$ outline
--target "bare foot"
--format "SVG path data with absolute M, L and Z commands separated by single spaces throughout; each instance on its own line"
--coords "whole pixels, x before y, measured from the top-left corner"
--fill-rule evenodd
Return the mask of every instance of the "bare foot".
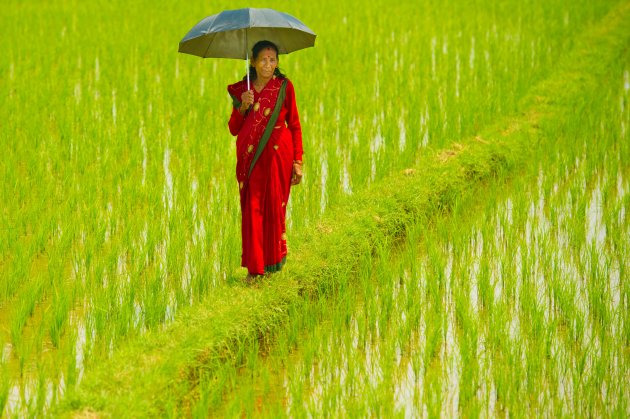
M 262 275 L 256 274 L 252 274 L 248 273 L 245 279 L 245 283 L 249 285 L 251 285 L 257 282 L 256 279 Z

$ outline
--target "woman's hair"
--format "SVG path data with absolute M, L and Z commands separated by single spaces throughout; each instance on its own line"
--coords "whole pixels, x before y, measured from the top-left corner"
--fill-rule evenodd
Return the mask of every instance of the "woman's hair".
M 279 51 L 277 46 L 273 42 L 266 40 L 262 40 L 253 45 L 251 59 L 256 60 L 258 56 L 261 51 L 267 48 L 271 48 L 276 52 L 276 56 L 279 57 Z M 250 64 L 249 69 L 250 81 L 255 81 L 257 77 L 256 68 Z M 278 66 L 273 73 L 277 77 L 282 78 L 286 78 L 286 75 L 282 73 Z M 243 80 L 247 80 L 247 75 L 243 76 Z

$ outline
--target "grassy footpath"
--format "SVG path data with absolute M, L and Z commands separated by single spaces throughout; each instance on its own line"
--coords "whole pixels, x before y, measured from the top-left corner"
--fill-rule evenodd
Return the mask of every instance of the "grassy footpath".
M 217 289 L 207 300 L 179 313 L 179 317 L 168 326 L 125 344 L 101 365 L 90 368 L 77 389 L 68 388 L 66 398 L 54 413 L 67 415 L 97 412 L 105 416 L 153 416 L 186 411 L 188 398 L 195 398 L 195 387 L 201 373 L 210 377 L 224 363 L 242 363 L 246 348 L 253 343 L 270 337 L 272 331 L 281 325 L 291 307 L 304 298 L 313 298 L 338 292 L 353 278 L 353 273 L 362 258 L 369 257 L 378 243 L 405 235 L 407 226 L 418 221 L 430 223 L 434 217 L 449 210 L 457 200 L 469 193 L 471 186 L 508 172 L 528 161 L 528 150 L 546 145 L 539 143 L 539 124 L 563 118 L 569 108 L 586 92 L 596 92 L 599 84 L 607 82 L 607 72 L 630 52 L 630 1 L 615 9 L 577 41 L 575 49 L 567 55 L 549 79 L 535 87 L 522 103 L 522 114 L 498 122 L 477 136 L 455 144 L 449 149 L 425 156 L 414 168 L 393 175 L 331 209 L 325 220 L 300 241 L 304 244 L 291 252 L 291 260 L 286 270 L 258 287 L 249 288 L 237 284 Z M 221 376 L 217 375 L 217 389 L 221 388 Z

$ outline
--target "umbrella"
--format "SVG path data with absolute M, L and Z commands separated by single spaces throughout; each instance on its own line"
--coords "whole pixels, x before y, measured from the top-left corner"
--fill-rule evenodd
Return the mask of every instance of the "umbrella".
M 178 51 L 202 57 L 227 58 L 244 59 L 249 61 L 249 52 L 255 43 L 261 40 L 267 40 L 273 42 L 278 48 L 280 54 L 286 54 L 301 49 L 313 46 L 315 41 L 316 34 L 300 21 L 291 15 L 271 9 L 243 8 L 245 9 L 228 10 L 205 18 L 193 27 L 180 42 Z M 247 71 L 247 81 L 249 90 L 249 71 Z

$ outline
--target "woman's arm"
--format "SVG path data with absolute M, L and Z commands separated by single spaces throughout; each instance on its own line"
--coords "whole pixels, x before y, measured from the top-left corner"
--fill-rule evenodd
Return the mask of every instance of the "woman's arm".
M 289 81 L 287 82 L 285 104 L 287 108 L 286 121 L 288 129 L 291 131 L 293 140 L 294 152 L 294 161 L 302 161 L 303 152 L 302 133 L 296 101 L 294 88 L 292 83 Z
M 244 101 L 243 96 L 246 92 L 242 91 L 241 83 L 236 83 L 231 85 L 228 85 L 227 90 L 232 100 L 232 112 L 228 124 L 230 132 L 233 136 L 237 136 L 243 123 L 246 111 L 248 107 Z M 252 95 L 247 96 L 247 100 L 254 100 L 248 96 L 254 96 Z
M 243 123 L 244 119 L 244 115 L 240 112 L 239 107 L 233 107 L 231 116 L 228 124 L 230 132 L 233 136 L 237 136 Z

